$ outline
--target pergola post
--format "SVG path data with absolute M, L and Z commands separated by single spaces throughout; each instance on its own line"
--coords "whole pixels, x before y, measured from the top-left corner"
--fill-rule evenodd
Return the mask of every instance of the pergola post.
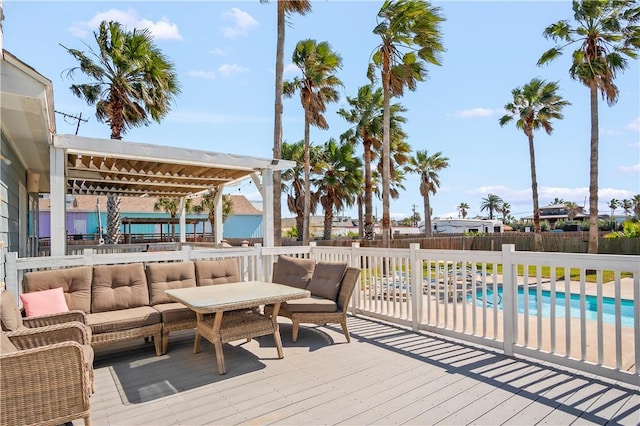
M 183 197 L 180 199 L 179 214 L 180 237 L 180 243 L 186 243 L 186 199 L 187 198 Z
M 263 239 L 264 247 L 274 247 L 274 229 L 273 194 L 273 169 L 262 169 L 262 181 L 261 190 L 263 202 Z
M 66 227 L 66 204 L 65 199 L 66 193 L 65 189 L 66 185 L 64 164 L 65 156 L 64 149 L 58 148 L 51 146 L 50 149 L 50 252 L 51 256 L 62 256 L 66 255 L 66 246 L 67 242 Z

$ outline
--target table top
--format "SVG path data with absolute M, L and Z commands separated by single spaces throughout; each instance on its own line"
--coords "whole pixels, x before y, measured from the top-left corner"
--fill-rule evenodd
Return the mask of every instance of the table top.
M 288 300 L 310 297 L 310 291 L 285 285 L 260 281 L 242 282 L 164 290 L 170 299 L 184 304 L 196 312 L 203 313 L 249 308 L 267 304 L 279 303 Z

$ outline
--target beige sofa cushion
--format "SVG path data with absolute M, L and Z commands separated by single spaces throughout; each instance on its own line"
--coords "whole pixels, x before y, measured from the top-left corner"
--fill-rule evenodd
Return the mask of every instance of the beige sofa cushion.
M 0 297 L 0 322 L 2 331 L 15 331 L 24 327 L 20 310 L 19 310 L 16 297 L 12 292 L 6 290 L 1 292 Z
M 274 264 L 273 277 L 272 281 L 275 283 L 283 284 L 299 288 L 305 289 L 309 283 L 315 267 L 315 261 L 312 259 L 297 258 L 288 256 L 280 255 L 277 262 Z
M 335 301 L 320 297 L 312 296 L 308 298 L 297 299 L 284 302 L 281 304 L 281 308 L 285 309 L 292 313 L 311 312 L 316 312 L 331 313 L 337 311 L 337 305 Z
M 133 263 L 129 264 L 107 265 L 97 265 L 93 267 L 93 275 L 91 305 L 91 313 L 107 312 L 116 310 L 132 308 L 149 305 L 149 296 L 145 273 L 142 263 Z
M 343 262 L 318 261 L 316 265 L 311 279 L 307 288 L 311 293 L 312 296 L 323 297 L 335 301 L 337 297 L 341 282 L 347 268 L 347 264 Z
M 192 287 L 196 286 L 194 262 L 190 261 L 166 263 L 148 263 L 145 270 L 149 289 L 150 304 L 153 305 L 172 302 L 166 294 L 164 290 L 172 289 Z
M 96 334 L 133 329 L 145 326 L 157 324 L 161 322 L 161 315 L 157 310 L 149 306 L 143 306 L 134 308 L 117 310 L 113 311 L 87 314 L 87 323 L 91 328 L 92 334 Z
M 92 266 L 83 266 L 70 268 L 42 271 L 36 271 L 25 273 L 22 281 L 24 292 L 30 292 L 53 289 L 60 287 L 63 289 L 65 300 L 69 310 L 81 310 L 87 313 L 90 312 L 91 304 L 91 296 Z
M 152 306 L 161 314 L 163 323 L 168 323 L 185 320 L 191 319 L 196 322 L 196 315 L 194 311 L 182 304 L 177 302 L 170 303 L 165 303 Z
M 240 277 L 238 265 L 236 259 L 224 259 L 220 260 L 200 260 L 195 262 L 196 276 L 196 281 L 198 286 L 220 284 L 236 282 L 240 282 Z

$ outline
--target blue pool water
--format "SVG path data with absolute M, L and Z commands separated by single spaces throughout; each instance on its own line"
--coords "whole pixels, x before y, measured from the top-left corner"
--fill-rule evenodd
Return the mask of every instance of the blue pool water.
M 632 300 L 621 299 L 620 309 L 621 313 L 621 326 L 633 327 L 634 304 Z M 604 323 L 615 324 L 615 299 L 608 297 L 602 297 L 602 314 Z M 593 296 L 587 295 L 585 301 L 585 318 L 588 320 L 597 320 L 597 297 Z M 541 290 L 541 313 L 543 317 L 550 317 L 551 309 L 550 305 L 551 301 L 551 292 L 547 290 Z M 555 313 L 556 317 L 565 317 L 566 296 L 564 292 L 556 292 L 556 309 Z M 538 294 L 536 289 L 529 289 L 528 294 L 528 309 L 529 315 L 537 315 Z M 570 307 L 570 314 L 572 318 L 580 318 L 580 294 L 572 294 L 569 301 Z M 478 289 L 476 296 L 476 303 L 481 307 L 483 303 L 483 298 L 486 298 L 487 306 L 493 306 L 494 295 L 492 289 L 487 289 L 484 296 L 482 289 Z M 525 298 L 523 288 L 518 288 L 518 312 L 524 313 Z M 497 294 L 497 305 L 499 309 L 503 309 L 502 300 L 502 287 L 499 287 Z M 468 300 L 472 299 L 470 294 Z

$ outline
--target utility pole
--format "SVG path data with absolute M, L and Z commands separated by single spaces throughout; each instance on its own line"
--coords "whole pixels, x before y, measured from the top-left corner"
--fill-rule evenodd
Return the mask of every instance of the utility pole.
M 72 124 L 67 121 L 67 119 L 70 119 L 78 121 L 77 122 L 75 134 L 76 136 L 78 133 L 79 127 L 81 122 L 88 122 L 88 119 L 83 119 L 82 116 L 82 112 L 77 116 L 72 115 L 64 113 L 59 111 L 55 111 L 55 113 L 62 115 L 67 123 Z

